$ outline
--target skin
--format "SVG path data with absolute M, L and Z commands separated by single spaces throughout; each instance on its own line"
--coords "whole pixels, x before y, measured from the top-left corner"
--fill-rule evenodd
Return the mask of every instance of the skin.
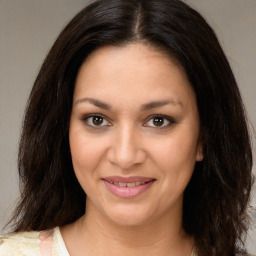
M 69 135 L 71 152 L 74 169 L 79 182 L 87 195 L 86 208 L 86 214 L 77 221 L 61 229 L 65 243 L 71 255 L 142 255 L 146 253 L 150 255 L 190 255 L 193 245 L 193 238 L 186 235 L 182 228 L 182 213 L 183 193 L 192 175 L 196 161 L 201 161 L 203 157 L 200 140 L 199 119 L 195 95 L 181 67 L 168 56 L 160 52 L 151 46 L 140 43 L 135 43 L 120 47 L 108 46 L 97 50 L 88 57 L 79 70 L 75 85 Z M 120 176 L 124 177 L 137 176 L 149 177 L 154 179 L 153 183 L 146 191 L 132 198 L 121 198 L 114 195 L 108 190 L 102 178 L 110 176 Z M 95 120 L 95 114 L 101 114 L 101 119 Z M 160 120 L 156 120 L 155 114 L 161 114 Z M 148 104 L 153 102 L 161 102 L 161 104 Z

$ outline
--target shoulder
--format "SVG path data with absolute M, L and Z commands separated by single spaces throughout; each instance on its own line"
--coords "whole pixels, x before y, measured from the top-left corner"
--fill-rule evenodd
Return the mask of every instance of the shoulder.
M 33 255 L 40 255 L 39 250 L 39 232 L 36 232 L 32 231 L 30 232 L 26 232 L 12 233 L 4 236 L 0 236 L 0 256 L 8 255 L 9 256 L 14 256 L 18 255 L 22 256 Z
M 37 232 L 37 231 L 24 232 L 12 233 L 4 236 L 0 236 L 0 256 L 30 256 L 55 255 L 59 255 L 57 243 L 54 238 L 56 234 L 59 229 L 55 227 L 55 229 L 45 231 L 41 231 Z

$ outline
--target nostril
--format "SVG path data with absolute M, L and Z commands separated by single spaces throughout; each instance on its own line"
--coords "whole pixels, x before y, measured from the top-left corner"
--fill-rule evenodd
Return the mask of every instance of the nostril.
M 116 148 L 117 149 L 112 148 L 108 150 L 107 157 L 109 161 L 113 164 L 117 165 L 121 168 L 124 169 L 128 169 L 135 165 L 143 163 L 145 161 L 146 155 L 144 151 L 140 149 L 129 150 L 124 150 Z

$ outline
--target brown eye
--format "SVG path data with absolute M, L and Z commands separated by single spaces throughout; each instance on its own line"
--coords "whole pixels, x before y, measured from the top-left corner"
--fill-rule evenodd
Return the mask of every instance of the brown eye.
M 92 118 L 92 121 L 95 126 L 99 126 L 102 125 L 103 121 L 103 118 L 99 116 L 96 116 Z
M 91 115 L 86 116 L 83 120 L 87 126 L 97 128 L 101 128 L 106 126 L 110 126 L 112 124 L 108 122 L 103 116 L 95 114 L 91 114 Z
M 153 120 L 153 124 L 156 126 L 162 126 L 164 123 L 164 118 L 160 117 L 155 117 Z
M 175 123 L 175 120 L 171 117 L 163 115 L 153 115 L 143 126 L 155 128 L 166 128 L 170 126 Z

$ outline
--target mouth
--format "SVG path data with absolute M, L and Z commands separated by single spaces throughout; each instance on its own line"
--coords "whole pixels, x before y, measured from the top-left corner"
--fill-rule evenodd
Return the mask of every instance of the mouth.
M 134 182 L 130 183 L 116 182 L 109 182 L 120 187 L 133 187 L 142 185 L 146 183 L 147 182 Z
M 134 177 L 127 177 L 113 176 L 111 177 L 106 177 L 102 179 L 108 190 L 110 192 L 114 195 L 120 198 L 132 198 L 138 196 L 148 190 L 152 185 L 155 181 L 155 178 L 139 177 L 140 176 Z

